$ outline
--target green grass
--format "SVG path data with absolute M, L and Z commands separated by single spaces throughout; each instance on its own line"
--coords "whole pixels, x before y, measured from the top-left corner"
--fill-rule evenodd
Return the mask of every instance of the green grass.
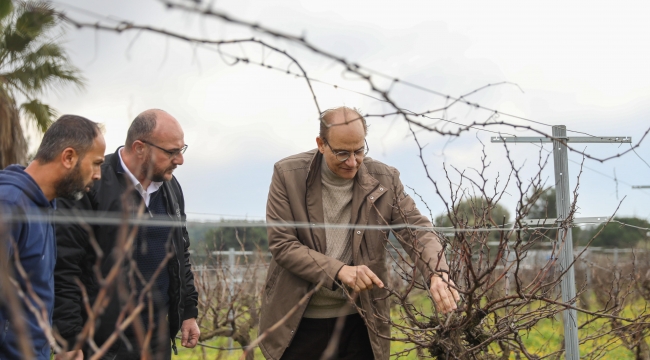
M 233 360 L 239 359 L 244 352 L 241 350 L 220 350 L 203 347 L 197 345 L 194 349 L 187 349 L 180 346 L 180 342 L 178 342 L 178 356 L 173 356 L 172 359 L 184 360 L 197 359 L 210 359 Z M 228 348 L 228 338 L 219 338 L 217 339 L 212 339 L 205 342 L 205 344 L 216 347 Z M 264 359 L 259 348 L 255 348 L 255 359 Z M 233 342 L 233 348 L 241 347 L 235 342 Z
M 563 328 L 562 317 L 559 313 L 555 318 L 541 320 L 529 331 L 520 333 L 521 339 L 529 352 L 541 356 L 560 350 L 563 346 Z M 588 341 L 580 345 L 580 354 L 585 356 L 604 344 L 606 345 L 605 350 L 602 354 L 602 359 L 635 359 L 634 354 L 622 345 L 620 340 L 612 335 Z M 239 359 L 242 354 L 242 350 L 223 350 L 211 349 L 199 346 L 194 349 L 186 349 L 179 346 L 179 354 L 172 359 L 217 359 L 232 360 Z M 600 319 L 579 330 L 580 339 L 584 339 L 604 329 L 609 329 L 610 324 L 606 319 Z M 645 309 L 646 303 L 640 300 L 636 303 L 627 306 L 620 316 L 625 317 L 632 317 Z M 205 343 L 215 347 L 228 348 L 228 338 L 219 338 L 210 340 Z M 392 342 L 391 347 L 391 353 L 403 351 L 413 347 L 413 345 L 396 342 Z M 399 357 L 399 359 L 418 359 L 415 350 L 408 355 Z M 579 313 L 579 324 L 585 323 L 588 319 L 587 315 Z M 490 348 L 490 352 L 495 355 L 501 355 L 496 344 Z M 255 359 L 264 359 L 258 347 L 255 351 Z M 393 312 L 393 319 L 398 318 L 397 313 Z M 514 351 L 509 359 L 515 359 Z M 233 347 L 239 347 L 238 343 L 233 343 Z M 401 335 L 393 331 L 395 336 Z M 650 339 L 645 340 L 650 344 Z M 425 350 L 424 355 L 429 355 Z

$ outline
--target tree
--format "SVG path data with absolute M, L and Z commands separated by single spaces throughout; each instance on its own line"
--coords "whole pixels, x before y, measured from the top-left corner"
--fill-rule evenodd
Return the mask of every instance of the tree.
M 264 221 L 235 220 L 231 221 L 221 220 L 221 226 L 217 228 L 211 229 L 202 234 L 200 238 L 208 249 L 222 251 L 232 248 L 239 250 L 245 250 L 250 251 L 258 249 L 263 250 L 268 250 L 267 229 L 262 226 L 254 226 L 255 224 L 263 225 Z M 253 226 L 245 226 L 247 222 L 253 225 Z
M 475 196 L 462 201 L 456 205 L 450 213 L 442 214 L 436 217 L 435 224 L 440 227 L 454 227 L 473 228 L 500 227 L 509 221 L 510 215 L 507 209 L 498 203 L 492 203 L 481 197 Z M 500 236 L 499 232 L 489 232 L 488 239 L 491 241 L 498 241 Z
M 527 218 L 532 219 L 553 219 L 557 218 L 557 212 L 556 189 L 553 187 L 545 189 L 540 189 L 533 191 L 529 198 L 532 199 L 536 199 L 533 205 L 528 213 Z M 593 233 L 593 229 L 591 228 L 583 229 L 574 225 L 572 229 L 572 236 L 574 245 L 586 245 L 589 241 Z M 548 238 L 555 239 L 557 235 L 557 230 L 549 230 L 545 233 Z
M 534 204 L 531 208 L 529 212 L 527 217 L 533 219 L 552 219 L 557 217 L 556 196 L 556 191 L 554 187 L 551 187 L 543 191 L 542 189 L 533 192 L 533 193 L 530 197 L 531 199 L 537 197 L 537 199 Z
M 82 88 L 84 83 L 79 70 L 70 63 L 67 53 L 60 44 L 60 32 L 55 32 L 60 22 L 50 3 L 38 1 L 22 1 L 0 0 L 0 169 L 12 163 L 25 163 L 27 156 L 27 145 L 20 120 L 21 116 L 30 123 L 34 124 L 41 133 L 47 129 L 57 115 L 55 109 L 37 99 L 46 91 L 58 89 L 64 86 L 72 85 Z
M 640 241 L 647 238 L 645 229 L 650 228 L 650 223 L 646 220 L 634 217 L 629 218 L 615 218 L 615 222 L 611 222 L 607 225 L 601 224 L 593 231 L 592 236 L 596 236 L 591 245 L 595 246 L 624 248 L 633 247 Z M 627 226 L 620 224 L 623 223 L 633 226 Z

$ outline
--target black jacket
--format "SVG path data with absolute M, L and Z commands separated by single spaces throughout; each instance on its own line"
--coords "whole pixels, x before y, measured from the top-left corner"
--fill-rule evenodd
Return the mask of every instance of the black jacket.
M 81 291 L 74 278 L 79 278 L 85 287 L 92 307 L 100 289 L 93 267 L 97 261 L 98 257 L 89 240 L 88 233 L 79 222 L 72 221 L 58 224 L 56 228 L 57 246 L 57 261 L 55 269 L 55 305 L 53 319 L 53 324 L 67 341 L 70 349 L 75 343 L 88 317 L 84 305 Z M 171 181 L 165 181 L 161 187 L 166 201 L 167 212 L 171 220 L 178 221 L 179 226 L 173 226 L 171 240 L 175 256 L 168 261 L 169 282 L 169 309 L 168 318 L 171 340 L 175 351 L 175 337 L 179 330 L 183 320 L 198 317 L 197 302 L 198 297 L 189 260 L 189 248 L 190 242 L 186 226 L 186 216 L 184 210 L 184 198 L 178 181 L 173 177 Z M 101 170 L 101 180 L 96 182 L 90 192 L 77 202 L 58 198 L 58 214 L 68 216 L 72 213 L 78 215 L 97 216 L 101 219 L 128 214 L 131 218 L 135 215 L 142 198 L 132 186 L 120 163 L 118 149 L 115 154 L 107 155 Z M 124 236 L 119 225 L 91 224 L 90 228 L 103 254 L 100 264 L 101 277 L 106 276 L 114 264 L 113 252 L 118 236 Z M 119 301 L 114 285 L 109 291 L 111 297 L 109 304 L 96 322 L 94 339 L 99 346 L 114 332 L 116 323 L 123 301 Z

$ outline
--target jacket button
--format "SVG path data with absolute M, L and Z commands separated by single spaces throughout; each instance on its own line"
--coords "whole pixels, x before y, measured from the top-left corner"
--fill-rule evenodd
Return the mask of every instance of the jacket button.
M 291 330 L 291 334 L 295 333 L 294 332 L 294 330 Z
M 375 198 L 372 196 L 370 196 L 370 199 L 373 200 Z
M 359 231 L 356 232 L 358 236 L 359 235 L 362 233 Z
M 378 190 L 383 191 L 384 189 L 380 187 L 380 189 Z

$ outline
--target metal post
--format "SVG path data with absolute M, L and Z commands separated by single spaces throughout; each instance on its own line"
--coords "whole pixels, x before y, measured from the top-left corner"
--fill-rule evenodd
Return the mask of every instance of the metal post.
M 229 286 L 228 303 L 231 304 L 232 294 L 234 290 L 234 283 L 235 279 L 234 275 L 235 259 L 235 248 L 229 248 L 228 256 L 229 262 L 229 278 L 230 276 Z M 233 340 L 232 335 L 228 339 L 229 354 L 232 354 Z M 233 314 L 229 311 L 228 318 L 231 322 L 233 319 Z
M 552 126 L 553 139 L 546 137 L 508 137 L 498 136 L 492 137 L 491 142 L 496 143 L 546 143 L 553 142 L 555 171 L 556 193 L 558 222 L 564 221 L 568 216 L 570 209 L 570 192 L 568 170 L 568 151 L 566 143 L 632 143 L 632 138 L 628 136 L 607 136 L 567 137 L 565 126 Z M 561 279 L 561 288 L 563 302 L 568 304 L 572 303 L 576 293 L 574 267 L 570 265 L 574 262 L 571 226 L 567 226 L 567 230 L 559 229 L 558 234 L 558 240 L 563 242 L 559 258 L 561 270 L 569 269 Z M 577 310 L 564 310 L 563 315 L 565 334 L 565 342 L 566 360 L 579 360 L 577 325 Z M 592 218 L 600 223 L 602 218 Z M 539 219 L 533 220 L 538 223 Z
M 553 126 L 552 131 L 553 138 L 559 139 L 553 141 L 553 151 L 555 175 L 557 212 L 558 220 L 564 220 L 569 216 L 570 208 L 570 193 L 568 167 L 568 150 L 566 145 L 558 140 L 566 137 L 566 126 Z M 574 266 L 571 266 L 574 260 L 573 251 L 572 230 L 570 226 L 558 230 L 558 241 L 562 242 L 559 258 L 560 268 L 562 272 L 566 271 L 561 280 L 561 289 L 562 301 L 568 304 L 572 303 L 576 295 Z M 577 313 L 576 309 L 567 309 L 563 311 L 565 346 L 566 360 L 579 360 L 578 324 Z
M 591 248 L 588 248 L 585 253 L 585 259 L 586 259 L 590 262 L 585 264 L 586 273 L 587 281 L 588 286 L 591 286 L 592 271 L 592 267 L 591 262 L 589 259 L 591 258 Z

